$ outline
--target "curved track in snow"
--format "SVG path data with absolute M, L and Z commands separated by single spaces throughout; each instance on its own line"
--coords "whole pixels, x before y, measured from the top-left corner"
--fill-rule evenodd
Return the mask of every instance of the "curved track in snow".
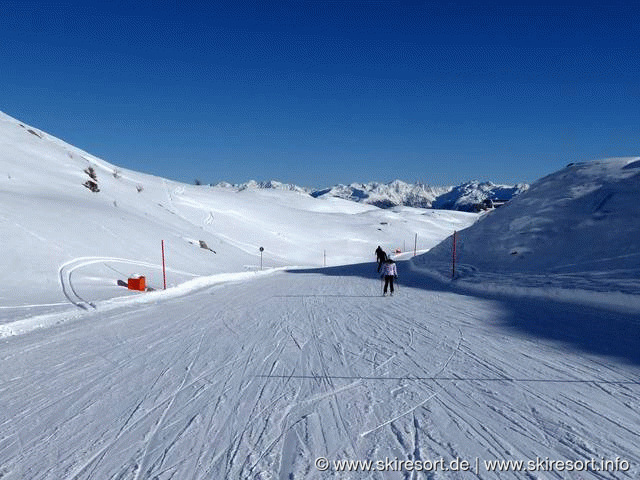
M 96 308 L 95 304 L 91 299 L 87 299 L 85 294 L 81 294 L 74 284 L 72 278 L 73 274 L 79 269 L 96 264 L 104 264 L 107 266 L 114 263 L 139 266 L 156 270 L 161 270 L 161 265 L 136 260 L 113 257 L 101 257 L 93 256 L 91 257 L 80 257 L 67 262 L 63 264 L 59 267 L 58 276 L 62 292 L 69 302 L 79 308 L 86 310 L 90 308 Z M 167 271 L 195 277 L 197 275 L 172 269 L 167 269 Z
M 267 478 L 286 479 L 357 478 L 424 478 L 415 472 L 319 472 L 314 466 L 315 458 L 369 460 L 481 459 L 533 459 L 537 457 L 564 460 L 619 457 L 630 462 L 631 470 L 612 474 L 580 472 L 581 479 L 638 479 L 640 462 L 637 445 L 640 440 L 640 359 L 634 352 L 633 315 L 586 309 L 578 305 L 505 298 L 483 298 L 453 293 L 443 286 L 412 274 L 400 263 L 401 283 L 394 297 L 381 297 L 373 263 L 315 271 L 299 271 L 203 289 L 184 297 L 85 315 L 80 320 L 4 340 L 0 358 L 4 367 L 0 372 L 0 477 L 10 479 L 156 479 Z M 505 472 L 499 474 L 483 472 L 436 473 L 426 478 L 499 479 L 536 478 L 540 473 Z M 73 270 L 95 259 L 80 259 L 61 270 L 61 279 L 68 280 Z M 580 331 L 601 329 L 599 338 L 583 339 Z M 625 334 L 613 334 L 605 328 L 626 326 Z M 544 478 L 571 478 L 564 474 L 546 472 Z

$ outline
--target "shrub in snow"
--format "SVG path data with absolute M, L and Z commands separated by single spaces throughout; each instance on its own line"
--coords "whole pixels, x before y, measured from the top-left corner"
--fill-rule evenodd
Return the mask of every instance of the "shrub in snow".
M 93 167 L 89 167 L 83 171 L 90 177 L 90 179 L 86 181 L 83 185 L 84 186 L 93 192 L 96 193 L 100 191 L 97 181 L 97 176 Z
M 97 182 L 97 176 L 93 167 L 89 167 L 83 171 L 93 180 Z
M 97 183 L 93 180 L 88 180 L 82 185 L 84 186 L 90 190 L 95 193 L 99 192 L 100 190 Z

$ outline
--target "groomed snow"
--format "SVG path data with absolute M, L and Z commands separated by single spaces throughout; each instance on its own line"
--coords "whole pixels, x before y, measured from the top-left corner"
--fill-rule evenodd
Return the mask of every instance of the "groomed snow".
M 639 343 L 636 332 L 638 316 L 549 301 L 543 303 L 506 296 L 461 295 L 450 291 L 448 286 L 412 273 L 405 262 L 399 263 L 400 284 L 394 297 L 381 297 L 374 264 L 275 273 L 240 282 L 201 289 L 185 296 L 97 311 L 61 325 L 6 339 L 2 342 L 0 382 L 0 454 L 2 479 L 124 478 L 128 479 L 293 478 L 412 478 L 410 472 L 319 472 L 314 465 L 317 458 L 364 460 L 431 460 L 460 458 L 470 462 L 509 459 L 595 460 L 620 458 L 630 463 L 630 471 L 610 473 L 489 472 L 437 473 L 426 478 L 513 479 L 529 478 L 636 479 L 640 473 Z

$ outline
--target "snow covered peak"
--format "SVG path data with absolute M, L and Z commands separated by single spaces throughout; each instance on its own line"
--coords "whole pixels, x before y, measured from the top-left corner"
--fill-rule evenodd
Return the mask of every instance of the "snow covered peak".
M 317 198 L 331 196 L 369 204 L 382 208 L 388 208 L 400 205 L 422 208 L 429 208 L 437 196 L 449 190 L 450 187 L 433 187 L 420 184 L 408 184 L 398 179 L 388 183 L 371 182 L 367 183 L 353 183 L 347 186 L 340 185 L 312 192 L 312 196 Z
M 312 192 L 311 196 L 318 197 L 332 196 L 374 205 L 383 208 L 388 208 L 400 205 L 422 208 L 431 208 L 467 211 L 475 211 L 481 209 L 490 200 L 489 207 L 494 203 L 504 203 L 527 189 L 528 184 L 520 184 L 513 186 L 496 185 L 490 182 L 470 182 L 454 187 L 449 186 L 445 187 L 425 185 L 421 183 L 411 184 L 398 180 L 387 183 L 370 182 L 365 184 L 355 182 L 348 186 L 340 185 Z
M 501 205 L 527 190 L 530 185 L 522 183 L 513 186 L 503 185 L 497 185 L 491 182 L 484 182 L 472 181 L 452 188 L 446 193 L 438 197 L 432 204 L 432 208 L 443 209 L 450 209 L 468 211 L 472 211 L 484 205 L 489 206 Z
M 258 182 L 254 180 L 239 184 L 233 184 L 226 182 L 220 182 L 214 186 L 238 191 L 249 190 L 286 190 L 310 195 L 315 198 L 327 198 L 334 197 L 375 206 L 384 209 L 399 206 L 407 206 L 417 208 L 430 208 L 465 211 L 472 212 L 500 205 L 526 190 L 529 186 L 523 183 L 513 186 L 492 184 L 492 182 L 470 182 L 457 186 L 432 186 L 421 183 L 412 184 L 398 179 L 387 183 L 376 182 L 360 183 L 355 182 L 348 185 L 340 184 L 322 189 L 315 190 L 273 180 L 264 182 Z
M 275 190 L 293 191 L 306 194 L 310 194 L 311 189 L 305 187 L 301 187 L 294 184 L 280 182 L 276 180 L 272 180 L 259 182 L 251 179 L 250 181 L 238 184 L 232 184 L 228 182 L 220 182 L 214 185 L 216 187 L 232 189 L 237 191 L 250 190 L 258 190 L 262 189 L 266 190 L 270 189 Z

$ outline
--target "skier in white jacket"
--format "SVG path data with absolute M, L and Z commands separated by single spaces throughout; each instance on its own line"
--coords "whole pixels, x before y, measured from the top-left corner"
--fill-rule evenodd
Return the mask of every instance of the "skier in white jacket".
M 397 271 L 396 264 L 391 258 L 387 258 L 384 263 L 382 269 L 382 276 L 385 281 L 384 285 L 383 296 L 387 294 L 388 287 L 390 287 L 390 295 L 393 295 L 394 289 L 393 281 L 397 276 Z

